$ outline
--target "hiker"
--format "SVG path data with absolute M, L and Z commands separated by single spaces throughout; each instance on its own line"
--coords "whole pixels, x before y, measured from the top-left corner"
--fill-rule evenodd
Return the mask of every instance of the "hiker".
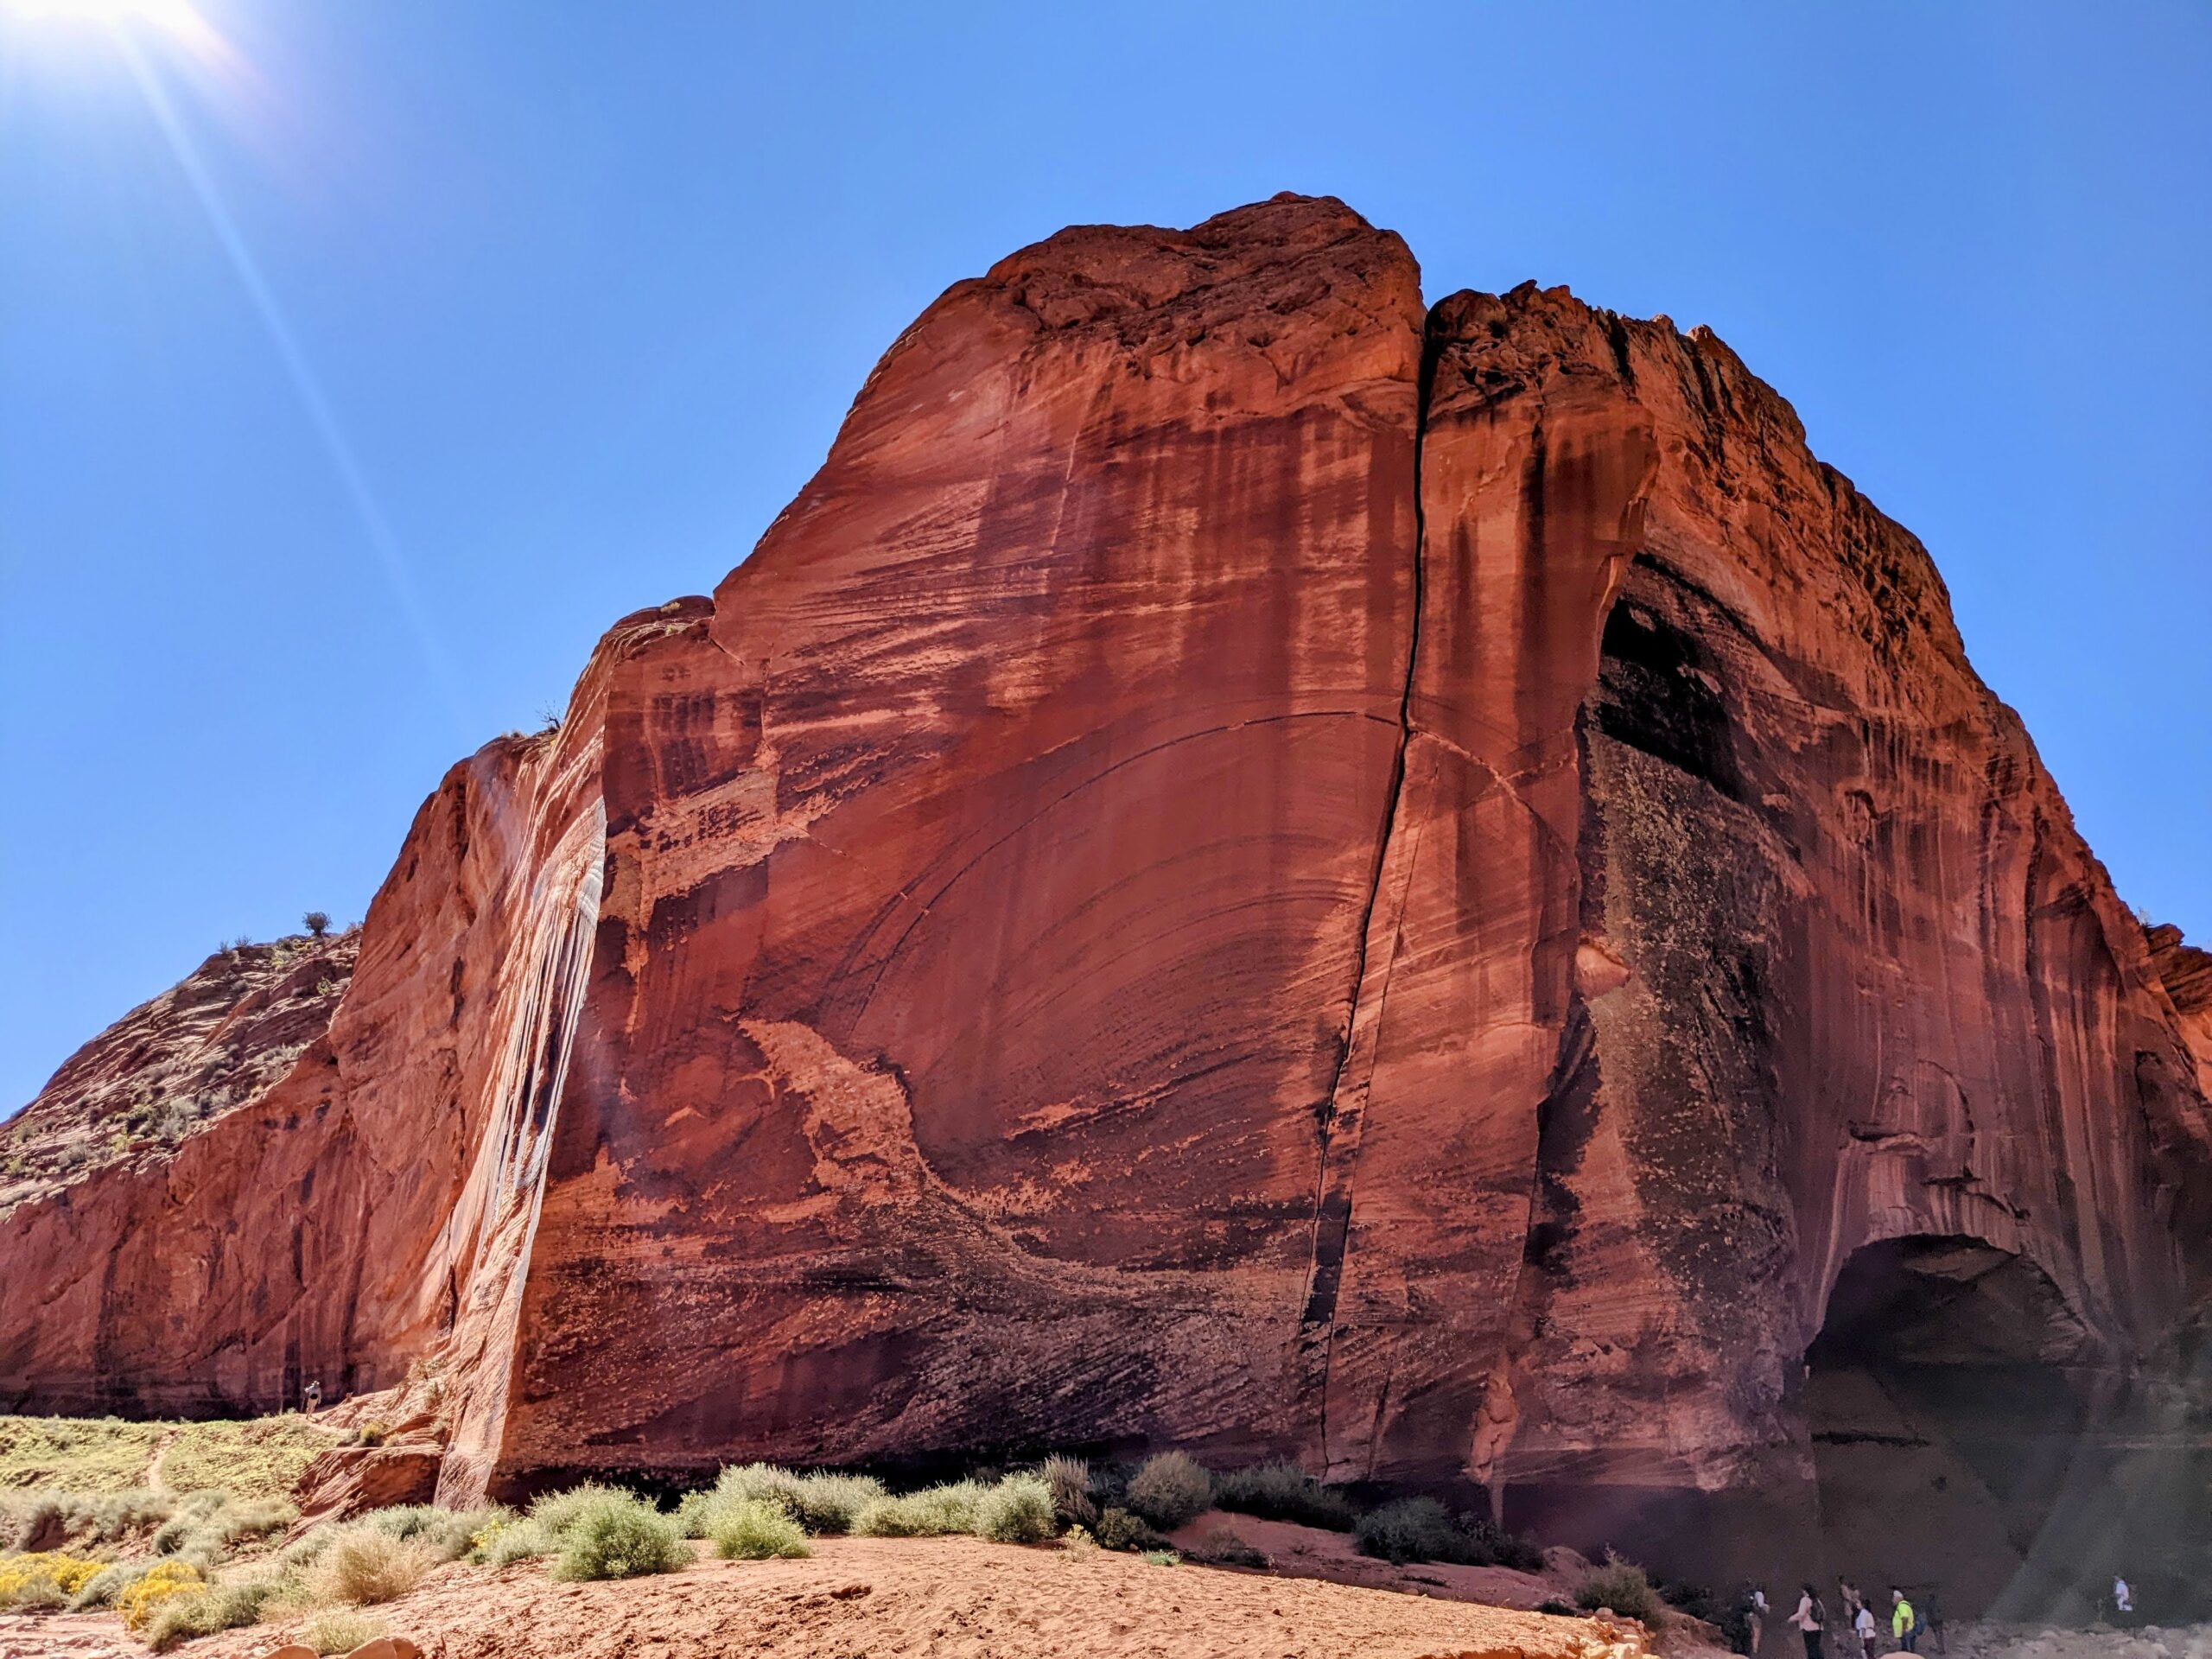
M 1839 1573 L 1838 1580 L 1840 1602 L 1843 1616 L 1841 1626 L 1845 1639 L 1839 1643 L 1840 1650 L 1847 1651 L 1855 1647 L 1860 1658 L 1864 1659 L 1866 1651 L 1859 1626 L 1858 1616 L 1864 1605 L 1864 1599 L 1855 1586 Z
M 1761 1647 L 1764 1623 L 1770 1610 L 1762 1586 L 1753 1585 L 1746 1596 L 1744 1611 L 1747 1634 L 1747 1653 L 1758 1656 Z
M 1822 1629 L 1825 1618 L 1825 1609 L 1810 1582 L 1802 1586 L 1801 1599 L 1788 1622 L 1799 1630 L 1803 1639 L 1807 1659 L 1821 1659 Z
M 1871 1607 L 1861 1599 L 1853 1622 L 1853 1628 L 1858 1638 L 1863 1659 L 1872 1659 L 1878 1650 L 1878 1626 Z
M 1893 1606 L 1891 1623 L 1893 1637 L 1900 1649 L 1908 1652 L 1916 1652 L 1919 1630 L 1917 1614 L 1902 1590 L 1893 1586 L 1891 1592 Z
M 1933 1637 L 1936 1649 L 1940 1654 L 1948 1654 L 1948 1645 L 1944 1624 L 1939 1606 L 1936 1589 L 1931 1586 L 1926 1590 L 1918 1610 L 1920 1622 Z
M 310 1380 L 305 1383 L 302 1393 L 303 1409 L 306 1414 L 313 1415 L 320 1407 L 321 1394 L 319 1381 Z
M 2113 1583 L 2113 1598 L 2116 1611 L 2121 1614 L 2133 1613 L 2132 1588 L 2122 1576 L 2116 1573 Z

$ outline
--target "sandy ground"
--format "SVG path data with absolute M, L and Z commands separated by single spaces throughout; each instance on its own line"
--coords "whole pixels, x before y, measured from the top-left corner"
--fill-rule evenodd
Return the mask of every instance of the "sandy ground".
M 430 1659 L 722 1659 L 722 1656 L 774 1654 L 784 1659 L 861 1659 L 861 1656 L 929 1656 L 931 1659 L 1053 1659 L 1090 1650 L 1141 1659 L 1633 1659 L 1639 1634 L 1598 1623 L 1320 1581 L 1192 1566 L 1157 1567 L 1129 1555 L 1001 1546 L 966 1538 L 820 1540 L 811 1560 L 728 1563 L 707 1556 L 682 1573 L 613 1583 L 556 1584 L 531 1564 L 496 1571 L 458 1565 L 440 1569 L 406 1597 L 372 1610 L 392 1634 L 410 1637 Z M 145 1651 L 110 1616 L 0 1618 L 0 1659 L 136 1659 Z M 283 1627 L 263 1626 L 202 1639 L 174 1651 L 190 1659 L 257 1659 L 283 1639 Z

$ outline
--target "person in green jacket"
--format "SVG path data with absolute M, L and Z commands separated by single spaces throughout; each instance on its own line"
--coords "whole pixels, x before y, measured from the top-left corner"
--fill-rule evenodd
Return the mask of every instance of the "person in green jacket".
M 1902 1591 L 1892 1587 L 1892 1634 L 1900 1649 L 1909 1652 L 1916 1652 L 1919 1629 L 1917 1618 L 1915 1610 Z

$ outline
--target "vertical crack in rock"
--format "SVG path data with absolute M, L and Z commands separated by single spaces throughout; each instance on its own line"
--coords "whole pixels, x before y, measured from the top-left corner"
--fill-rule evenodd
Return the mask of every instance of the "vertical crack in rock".
M 1417 388 L 1413 476 L 1414 521 L 1410 622 L 1399 714 L 1400 732 L 1381 825 L 1369 893 L 1361 915 L 1344 1038 L 1320 1122 L 1311 1265 L 1299 1337 L 1300 1368 L 1316 1392 L 1321 1452 L 1325 1459 L 1329 1443 L 1327 1384 L 1335 1317 L 1350 1230 L 1353 1174 L 1360 1145 L 1380 1024 L 1395 950 L 1379 956 L 1380 984 L 1370 988 L 1370 963 L 1378 960 L 1374 946 L 1379 903 L 1401 840 L 1398 824 L 1414 734 L 1413 704 L 1419 666 L 1425 585 L 1426 529 L 1421 486 L 1422 445 L 1437 351 L 1425 327 Z M 1394 861 L 1403 867 L 1397 901 L 1382 918 L 1382 927 L 1394 939 L 1402 920 L 1404 888 L 1413 869 L 1410 856 Z M 1362 1055 L 1358 1069 L 1351 1067 L 1356 1050 Z M 1348 1071 L 1351 1093 L 1344 1095 Z

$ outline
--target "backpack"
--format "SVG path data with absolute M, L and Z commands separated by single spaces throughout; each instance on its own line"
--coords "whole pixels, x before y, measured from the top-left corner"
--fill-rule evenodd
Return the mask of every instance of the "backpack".
M 1824 1630 L 1827 1627 L 1828 1620 L 1824 1604 L 1821 1599 L 1816 1595 L 1812 1601 L 1811 1610 L 1813 1619 L 1815 1624 Z

